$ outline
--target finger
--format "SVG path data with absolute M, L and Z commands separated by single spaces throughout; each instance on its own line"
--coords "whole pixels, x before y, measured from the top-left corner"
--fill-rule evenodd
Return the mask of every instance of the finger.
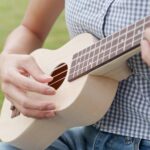
M 55 114 L 56 116 L 55 111 L 37 111 L 35 110 L 33 111 L 29 109 L 27 110 L 23 110 L 23 113 L 22 113 L 24 116 L 38 119 L 42 119 L 51 118 L 55 116 Z
M 27 117 L 29 117 L 39 119 L 51 118 L 55 116 L 56 114 L 54 110 L 46 111 L 41 111 L 37 110 L 27 109 L 23 107 L 17 103 L 14 102 L 14 104 L 17 110 L 22 114 Z M 10 101 L 14 101 L 12 98 L 8 97 L 8 98 Z
M 26 109 L 29 109 L 42 110 L 40 111 L 45 110 L 54 110 L 56 108 L 55 105 L 48 101 L 31 99 L 30 98 L 29 96 L 27 97 L 26 93 L 20 89 L 12 85 L 7 86 L 6 84 L 7 90 L 6 92 L 5 90 L 5 96 L 11 98 L 9 99 L 13 99 L 13 101 L 11 101 L 12 104 L 17 103 L 19 105 L 20 105 Z
M 11 74 L 10 82 L 18 87 L 19 87 L 27 91 L 29 91 L 43 94 L 48 95 L 53 95 L 57 92 L 56 91 L 54 88 L 47 85 L 43 83 L 41 83 L 30 78 L 26 77 L 23 75 L 22 75 L 16 71 L 12 71 Z
M 28 63 L 24 63 L 24 67 L 26 67 L 24 69 L 28 72 L 29 72 L 30 75 L 36 80 L 40 82 L 42 82 L 47 83 L 52 81 L 53 79 L 50 75 L 46 75 L 41 69 L 34 58 L 32 56 L 28 57 L 31 58 L 26 62 Z
M 144 40 L 143 39 L 141 43 L 142 53 L 142 58 L 149 66 L 150 64 L 150 43 L 149 45 L 148 41 Z
M 147 28 L 144 33 L 144 39 L 147 40 L 150 44 L 150 28 Z

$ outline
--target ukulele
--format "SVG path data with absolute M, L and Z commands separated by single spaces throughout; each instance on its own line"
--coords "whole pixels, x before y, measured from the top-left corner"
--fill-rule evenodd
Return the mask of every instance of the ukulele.
M 24 150 L 42 150 L 44 149 L 53 142 L 64 132 L 68 129 L 73 127 L 90 125 L 101 119 L 109 109 L 115 96 L 119 81 L 123 80 L 129 76 L 131 72 L 127 65 L 126 60 L 140 51 L 140 44 L 145 29 L 150 26 L 150 15 L 119 31 L 101 40 L 98 40 L 90 34 L 82 34 L 76 37 L 60 49 L 53 51 L 43 49 L 39 49 L 31 53 L 40 67 L 46 74 L 50 74 L 54 79 L 48 84 L 57 90 L 56 95 L 50 96 L 43 95 L 38 93 L 30 92 L 27 93 L 30 99 L 44 100 L 48 100 L 52 102 L 56 105 L 57 115 L 53 118 L 40 120 L 26 117 L 21 114 L 17 117 L 11 118 L 12 111 L 10 110 L 11 104 L 9 101 L 5 100 L 2 108 L 0 119 L 0 138 L 4 141 L 17 147 Z

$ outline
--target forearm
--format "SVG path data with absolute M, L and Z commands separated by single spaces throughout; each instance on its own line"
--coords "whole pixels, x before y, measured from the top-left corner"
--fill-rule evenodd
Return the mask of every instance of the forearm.
M 39 35 L 37 35 L 26 27 L 22 25 L 21 25 L 13 31 L 8 37 L 5 44 L 4 49 L 2 53 L 8 53 L 25 54 L 29 54 L 34 50 L 40 48 L 42 46 L 43 42 L 38 36 Z
M 3 53 L 12 53 L 25 54 L 29 54 L 34 50 L 40 48 L 43 44 L 44 41 L 53 25 L 59 15 L 62 11 L 64 7 L 64 0 L 43 0 L 45 1 L 37 0 L 30 0 L 29 3 L 27 10 L 20 26 L 12 32 L 8 38 L 4 47 Z

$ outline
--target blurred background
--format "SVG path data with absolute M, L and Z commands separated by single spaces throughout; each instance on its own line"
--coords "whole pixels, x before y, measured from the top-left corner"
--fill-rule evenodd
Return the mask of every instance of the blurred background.
M 2 51 L 6 39 L 9 34 L 14 28 L 18 26 L 22 18 L 26 8 L 29 0 L 0 0 L 0 51 Z M 44 47 L 50 49 L 56 49 L 60 47 L 68 41 L 69 39 L 65 23 L 64 14 L 64 12 L 63 12 L 58 19 L 55 24 L 46 41 L 45 42 Z M 0 108 L 1 108 L 3 100 L 3 95 L 1 91 L 0 92 Z

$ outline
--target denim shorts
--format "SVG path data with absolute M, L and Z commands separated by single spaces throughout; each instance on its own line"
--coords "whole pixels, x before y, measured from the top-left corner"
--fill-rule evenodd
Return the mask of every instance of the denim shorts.
M 86 126 L 88 127 L 83 127 L 73 128 L 67 131 L 61 136 L 53 143 L 45 150 L 150 150 L 150 141 L 136 138 L 128 137 L 100 131 L 96 129 L 92 126 Z M 0 143 L 0 150 L 20 150 L 16 148 L 9 145 L 5 143 Z

